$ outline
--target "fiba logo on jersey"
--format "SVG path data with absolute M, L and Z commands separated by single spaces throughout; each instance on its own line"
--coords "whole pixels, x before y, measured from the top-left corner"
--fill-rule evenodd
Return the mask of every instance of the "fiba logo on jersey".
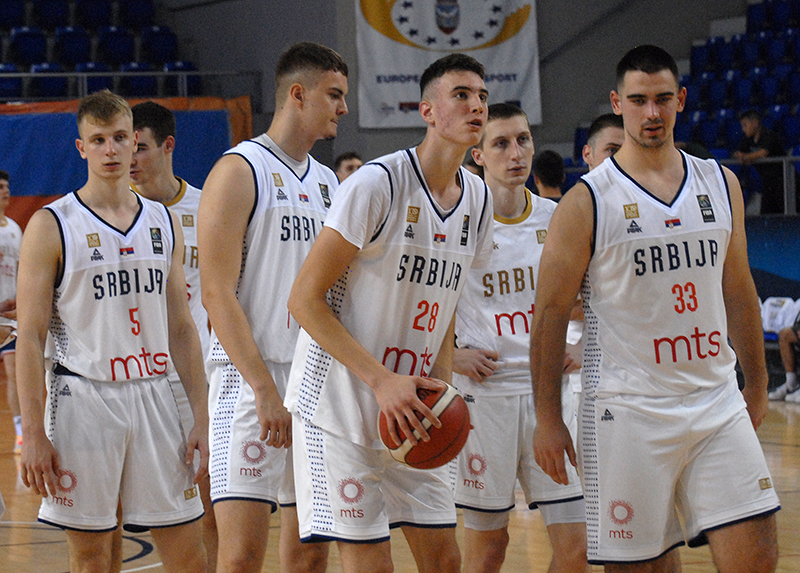
M 161 228 L 150 228 L 150 232 L 153 249 L 153 254 L 163 254 L 163 246 Z

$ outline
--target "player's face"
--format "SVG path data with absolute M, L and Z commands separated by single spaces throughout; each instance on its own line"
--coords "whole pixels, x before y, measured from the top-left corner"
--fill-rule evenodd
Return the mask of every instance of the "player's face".
M 476 73 L 467 71 L 453 71 L 446 73 L 429 88 L 430 94 L 426 99 L 430 109 L 421 109 L 424 118 L 443 138 L 468 147 L 479 144 L 487 121 L 488 111 L 487 101 L 488 95 L 484 82 Z
M 592 145 L 585 145 L 583 156 L 585 161 L 591 170 L 601 164 L 605 159 L 614 155 L 619 149 L 624 141 L 624 129 L 616 127 L 606 127 L 596 134 Z
M 495 119 L 487 123 L 482 147 L 473 149 L 473 156 L 478 164 L 484 166 L 484 176 L 490 188 L 495 181 L 509 189 L 525 184 L 530 174 L 534 152 L 534 146 L 528 122 L 524 116 L 516 116 L 511 118 Z
M 0 208 L 4 209 L 7 208 L 10 202 L 10 189 L 9 182 L 4 179 L 0 179 Z
M 76 141 L 76 145 L 82 157 L 87 160 L 89 171 L 105 179 L 115 179 L 129 176 L 130 166 L 137 141 L 136 135 L 133 130 L 131 117 L 119 114 L 107 124 L 100 123 L 88 116 L 84 118 L 79 126 L 79 131 L 81 138 Z
M 166 156 L 164 152 L 164 146 L 158 146 L 154 135 L 150 128 L 144 128 L 137 131 L 138 141 L 131 165 L 130 172 L 132 183 L 139 185 L 144 185 L 154 180 L 166 169 L 167 165 Z
M 305 92 L 304 108 L 308 114 L 308 120 L 313 126 L 317 139 L 331 139 L 336 138 L 339 118 L 348 113 L 345 97 L 348 91 L 347 77 L 340 72 L 327 71 L 319 74 L 316 79 L 316 84 Z
M 360 159 L 353 158 L 346 160 L 342 161 L 339 168 L 336 173 L 341 183 L 342 182 L 351 175 L 359 168 L 364 164 Z
M 686 94 L 685 88 L 679 88 L 675 79 L 671 72 L 667 69 L 651 74 L 640 71 L 630 71 L 626 73 L 618 91 L 611 92 L 611 102 L 615 112 L 623 116 L 625 133 L 642 148 L 659 148 L 668 143 L 672 146 L 673 138 L 673 130 L 677 113 L 683 110 Z

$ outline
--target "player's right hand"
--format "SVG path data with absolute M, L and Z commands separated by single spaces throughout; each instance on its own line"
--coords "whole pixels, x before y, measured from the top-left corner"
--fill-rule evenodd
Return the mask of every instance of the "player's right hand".
M 499 356 L 496 351 L 486 349 L 468 348 L 455 348 L 453 356 L 453 372 L 467 376 L 479 383 L 483 383 L 485 379 L 492 375 L 498 367 L 497 360 Z
M 534 459 L 539 466 L 557 483 L 564 485 L 569 484 L 565 461 L 565 451 L 571 464 L 577 468 L 577 458 L 569 431 L 561 419 L 550 425 L 537 420 L 533 438 Z
M 260 439 L 265 442 L 267 446 L 289 448 L 292 443 L 291 429 L 292 425 L 291 415 L 283 405 L 283 401 L 275 388 L 272 392 L 268 389 L 262 397 L 256 392 L 256 411 L 261 429 Z
M 417 445 L 418 441 L 414 434 L 415 429 L 418 433 L 421 440 L 428 442 L 430 438 L 421 421 L 414 412 L 419 412 L 423 417 L 428 419 L 434 427 L 440 428 L 442 424 L 429 408 L 417 397 L 417 388 L 426 388 L 432 390 L 440 390 L 445 383 L 435 379 L 412 376 L 404 376 L 391 373 L 388 377 L 378 382 L 374 390 L 379 407 L 386 417 L 389 434 L 396 444 L 400 444 L 404 441 L 401 434 L 413 445 Z M 400 433 L 396 431 L 399 427 Z
M 21 475 L 24 485 L 31 488 L 35 493 L 46 498 L 49 490 L 50 495 L 56 495 L 58 483 L 58 474 L 60 467 L 58 455 L 52 443 L 43 432 L 38 436 L 31 432 L 27 432 L 22 446 Z

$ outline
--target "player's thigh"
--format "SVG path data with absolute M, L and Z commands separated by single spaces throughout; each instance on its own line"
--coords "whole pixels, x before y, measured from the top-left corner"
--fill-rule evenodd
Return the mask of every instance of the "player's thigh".
M 455 534 L 455 528 L 439 528 L 435 529 L 405 526 L 401 529 L 410 547 L 421 573 L 448 572 L 455 573 L 459 571 L 461 560 Z
M 72 530 L 66 530 L 67 543 L 70 557 L 70 570 L 79 571 L 83 567 L 94 567 L 98 570 L 111 570 L 113 532 L 109 531 L 103 532 L 95 532 Z
M 202 540 L 201 521 L 193 521 L 193 522 L 171 527 L 151 529 L 151 533 L 161 556 L 166 571 L 203 571 L 206 566 L 206 555 Z
M 735 524 L 708 532 L 708 539 L 715 565 L 723 573 L 738 571 L 774 571 L 778 557 L 776 514 L 771 513 L 740 522 Z M 748 567 L 752 564 L 754 569 L 742 569 L 743 564 Z

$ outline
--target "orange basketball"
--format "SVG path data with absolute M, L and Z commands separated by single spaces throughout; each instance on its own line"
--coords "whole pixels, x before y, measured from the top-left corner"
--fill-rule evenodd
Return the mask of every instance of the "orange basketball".
M 436 428 L 418 412 L 417 413 L 430 437 L 428 442 L 419 441 L 416 446 L 412 446 L 397 427 L 397 434 L 403 439 L 403 443 L 399 445 L 394 442 L 389 433 L 385 415 L 381 412 L 378 425 L 381 439 L 394 459 L 417 469 L 430 469 L 439 467 L 449 462 L 458 454 L 465 444 L 471 427 L 468 406 L 455 388 L 449 385 L 440 390 L 433 390 L 418 388 L 417 395 L 432 411 L 442 423 L 442 428 Z M 414 435 L 419 438 L 417 431 Z

